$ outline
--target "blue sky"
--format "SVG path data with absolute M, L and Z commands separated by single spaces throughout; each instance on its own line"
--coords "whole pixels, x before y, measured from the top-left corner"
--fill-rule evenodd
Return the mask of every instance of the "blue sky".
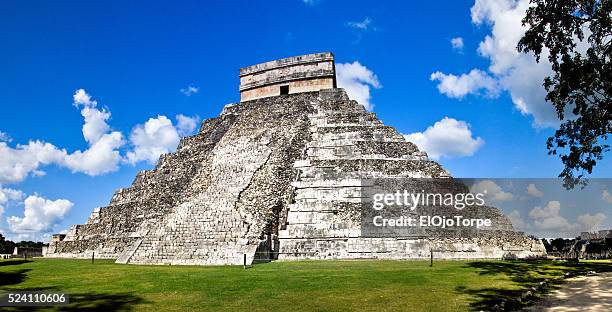
M 55 160 L 64 157 L 56 151 L 86 151 L 104 135 L 116 132 L 123 138 L 113 143 L 122 160 L 93 173 L 80 162 L 81 158 L 40 162 L 22 178 L 6 178 L 26 156 L 10 159 L 0 151 L 0 178 L 5 200 L 0 195 L 0 231 L 13 238 L 38 238 L 67 228 L 72 224 L 85 222 L 92 208 L 106 205 L 115 189 L 129 185 L 137 171 L 153 167 L 149 159 L 158 149 L 151 149 L 146 125 L 164 128 L 165 149 L 175 143 L 175 136 L 195 131 L 188 123 L 179 126 L 178 114 L 191 121 L 216 117 L 225 104 L 239 101 L 238 68 L 278 58 L 322 51 L 333 51 L 339 64 L 354 64 L 345 70 L 347 89 L 365 87 L 374 112 L 387 124 L 414 139 L 456 177 L 553 178 L 562 170 L 559 160 L 546 154 L 545 141 L 552 132 L 539 81 L 546 71 L 545 65 L 534 66 L 528 56 L 515 55 L 498 43 L 520 36 L 520 25 L 512 26 L 526 1 L 497 0 L 432 2 L 296 0 L 291 1 L 183 1 L 179 2 L 143 1 L 109 3 L 101 1 L 3 1 L 0 6 L 0 128 L 7 154 L 35 139 L 52 144 Z M 108 126 L 86 142 L 82 130 L 86 108 L 95 113 L 110 113 L 110 117 L 100 119 Z M 610 178 L 612 167 L 605 159 L 597 167 L 593 177 Z M 49 218 L 27 219 L 25 208 L 39 213 L 47 209 L 53 212 Z M 75 92 L 82 88 L 90 98 L 74 98 Z M 560 212 L 570 219 L 578 216 L 567 209 Z M 439 139 L 438 133 L 457 135 Z M 183 92 L 191 86 L 196 93 Z M 34 223 L 35 230 L 26 231 Z

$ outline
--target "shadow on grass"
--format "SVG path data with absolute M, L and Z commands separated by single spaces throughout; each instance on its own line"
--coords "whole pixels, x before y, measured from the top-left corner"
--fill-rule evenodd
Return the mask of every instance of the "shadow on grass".
M 511 311 L 518 310 L 532 304 L 536 299 L 558 287 L 563 283 L 565 278 L 587 274 L 589 272 L 612 272 L 612 265 L 601 263 L 575 262 L 540 260 L 518 261 L 499 262 L 485 261 L 467 263 L 466 266 L 477 270 L 480 275 L 488 275 L 495 276 L 504 275 L 517 284 L 513 289 L 488 287 L 480 289 L 474 289 L 463 286 L 456 287 L 457 292 L 468 294 L 472 299 L 470 304 L 472 309 L 490 311 Z
M 147 303 L 144 299 L 130 294 L 111 294 L 89 293 L 80 293 L 78 294 L 69 294 L 69 304 L 64 306 L 12 307 L 2 307 L 7 311 L 64 311 L 68 312 L 75 311 L 125 311 L 132 311 L 135 305 L 140 304 Z
M 70 305 L 63 307 L 58 311 L 80 311 L 84 310 L 89 311 L 131 311 L 135 305 L 145 303 L 147 302 L 143 298 L 129 294 L 106 294 L 87 293 L 83 294 L 70 294 Z
M 0 286 L 13 285 L 21 283 L 25 280 L 26 276 L 26 273 L 31 270 L 29 269 L 21 269 L 23 270 L 19 270 L 11 272 L 0 272 Z
M 140 304 L 147 303 L 143 298 L 127 293 L 112 294 L 104 293 L 68 293 L 69 299 L 69 304 L 62 306 L 34 306 L 12 307 L 0 307 L 0 311 L 132 311 L 135 305 Z M 42 287 L 33 287 L 14 289 L 14 286 L 24 282 L 30 269 L 22 269 L 9 272 L 0 272 L 0 287 L 5 289 L 0 290 L 0 294 L 12 291 L 40 291 L 57 293 L 63 291 L 58 286 Z M 0 265 L 17 265 L 33 261 L 13 260 L 0 263 Z
M 23 264 L 33 262 L 32 260 L 25 260 L 21 259 L 19 260 L 15 259 L 11 259 L 11 260 L 4 261 L 0 261 L 0 266 L 20 265 Z

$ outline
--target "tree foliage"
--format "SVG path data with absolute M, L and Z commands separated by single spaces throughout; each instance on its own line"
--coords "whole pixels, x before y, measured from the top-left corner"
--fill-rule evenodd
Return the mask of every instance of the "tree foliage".
M 13 252 L 15 247 L 30 248 L 39 248 L 44 246 L 48 246 L 48 244 L 43 242 L 25 241 L 21 241 L 16 243 L 10 240 L 6 240 L 6 239 L 0 232 L 0 254 L 12 254 Z
M 6 240 L 4 236 L 1 233 L 0 236 L 0 254 L 12 254 L 15 246 L 15 243 L 9 240 Z
M 559 156 L 565 168 L 558 176 L 564 179 L 564 184 L 568 189 L 578 185 L 585 185 L 587 176 L 591 174 L 597 162 L 603 159 L 604 153 L 608 151 L 607 139 L 612 130 L 611 120 L 612 114 L 612 68 L 611 64 L 612 52 L 612 0 L 531 0 L 531 5 L 522 21 L 528 28 L 518 44 L 517 49 L 522 52 L 533 52 L 538 62 L 541 56 L 548 56 L 554 75 L 545 78 L 543 84 L 547 92 L 546 100 L 553 104 L 562 123 L 553 136 L 548 138 L 547 143 L 549 154 Z

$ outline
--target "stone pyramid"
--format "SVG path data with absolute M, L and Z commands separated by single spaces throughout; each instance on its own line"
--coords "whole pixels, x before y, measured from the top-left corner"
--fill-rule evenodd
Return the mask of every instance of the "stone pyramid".
M 466 186 L 452 178 L 443 168 L 392 128 L 383 124 L 376 116 L 348 97 L 343 89 L 335 88 L 335 70 L 331 81 L 328 73 L 321 70 L 321 62 L 330 62 L 333 70 L 333 60 L 314 61 L 318 77 L 313 77 L 303 62 L 314 62 L 307 55 L 298 60 L 278 60 L 275 66 L 257 66 L 266 73 L 260 86 L 250 80 L 252 88 L 245 91 L 242 102 L 226 106 L 220 116 L 204 121 L 198 134 L 183 138 L 175 153 L 161 156 L 154 169 L 139 173 L 130 187 L 116 191 L 107 207 L 95 209 L 86 224 L 73 226 L 63 240 L 51 242 L 47 257 L 116 258 L 118 263 L 151 264 L 195 264 L 199 265 L 240 264 L 271 260 L 379 258 L 396 259 L 428 258 L 434 249 L 438 258 L 474 258 L 535 257 L 546 254 L 542 243 L 513 230 L 511 223 L 497 208 L 483 206 L 462 209 L 460 215 L 490 218 L 494 225 L 486 230 L 421 228 L 405 235 L 375 236 L 363 234 L 363 195 L 369 179 L 432 178 L 446 182 L 435 186 L 453 192 L 466 191 Z M 286 76 L 292 77 L 288 87 L 298 85 L 302 89 L 286 94 L 269 86 L 287 84 Z M 421 213 L 453 216 L 458 213 L 441 207 L 430 207 Z M 286 68 L 299 67 L 297 76 Z M 247 79 L 253 72 L 241 71 Z M 314 81 L 310 90 L 303 86 Z M 275 89 L 280 94 L 265 94 Z

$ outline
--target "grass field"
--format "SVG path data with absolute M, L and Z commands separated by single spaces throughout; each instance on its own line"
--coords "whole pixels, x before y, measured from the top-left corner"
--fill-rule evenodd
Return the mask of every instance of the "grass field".
M 277 262 L 256 265 L 246 268 L 231 266 L 209 267 L 183 266 L 140 266 L 115 264 L 111 261 L 97 260 L 94 265 L 88 260 L 36 259 L 26 262 L 19 260 L 0 260 L 0 292 L 15 290 L 41 290 L 67 292 L 70 297 L 70 306 L 61 307 L 61 312 L 86 308 L 103 311 L 217 311 L 221 310 L 276 311 L 337 311 L 362 310 L 443 311 L 487 310 L 505 300 L 505 307 L 519 308 L 523 304 L 515 300 L 523 291 L 536 287 L 538 296 L 560 284 L 567 274 L 583 274 L 589 271 L 612 271 L 612 262 L 582 262 L 578 263 L 543 261 L 437 261 L 432 268 L 427 261 L 323 261 Z M 547 277 L 550 287 L 539 287 L 539 283 Z

